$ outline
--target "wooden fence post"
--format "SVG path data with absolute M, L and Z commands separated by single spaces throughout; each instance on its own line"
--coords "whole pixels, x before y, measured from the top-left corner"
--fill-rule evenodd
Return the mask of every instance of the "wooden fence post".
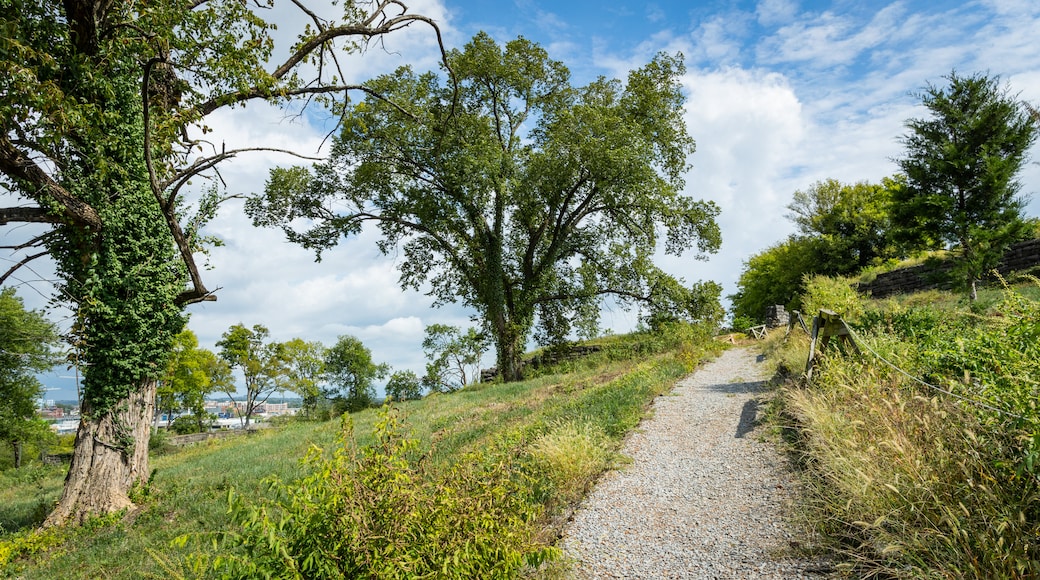
M 821 309 L 818 315 L 813 318 L 812 329 L 810 333 L 811 338 L 810 349 L 806 365 L 806 380 L 811 381 L 812 372 L 814 364 L 817 338 L 820 338 L 820 350 L 826 347 L 832 337 L 837 337 L 837 344 L 840 351 L 846 355 L 845 344 L 849 344 L 858 355 L 862 353 L 851 337 L 851 332 L 847 325 L 838 314 L 830 310 Z

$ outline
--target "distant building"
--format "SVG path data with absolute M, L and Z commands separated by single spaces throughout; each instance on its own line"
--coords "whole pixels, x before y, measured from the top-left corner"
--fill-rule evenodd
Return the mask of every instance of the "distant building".
M 51 405 L 44 408 L 40 410 L 40 416 L 45 419 L 52 420 L 58 419 L 59 420 L 65 418 L 65 412 L 63 408 Z

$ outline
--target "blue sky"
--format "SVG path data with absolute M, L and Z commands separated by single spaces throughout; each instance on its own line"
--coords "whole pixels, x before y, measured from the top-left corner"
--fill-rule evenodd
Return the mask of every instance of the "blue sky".
M 895 172 L 904 120 L 925 114 L 913 93 L 956 69 L 959 73 L 985 72 L 1000 76 L 1024 99 L 1040 104 L 1040 4 L 1032 0 L 938 1 L 820 1 L 588 2 L 420 0 L 410 7 L 439 21 L 449 47 L 460 47 L 480 29 L 503 42 L 521 35 L 539 43 L 571 69 L 574 82 L 582 84 L 600 75 L 621 78 L 660 51 L 682 52 L 686 59 L 687 125 L 697 144 L 685 193 L 718 202 L 722 210 L 723 249 L 707 263 L 676 257 L 662 260 L 665 269 L 688 280 L 713 279 L 732 294 L 744 260 L 794 231 L 784 214 L 793 192 L 827 177 L 845 182 L 876 181 Z M 284 243 L 278 232 L 254 230 L 233 203 L 213 221 L 208 232 L 225 238 L 226 246 L 213 250 L 207 285 L 221 288 L 217 302 L 193 306 L 190 326 L 209 349 L 232 323 L 266 324 L 277 341 L 300 337 L 331 345 L 339 334 L 358 335 L 372 350 L 376 360 L 422 373 L 421 339 L 424 326 L 438 322 L 468 327 L 470 312 L 451 306 L 432 310 L 430 297 L 397 289 L 393 258 L 380 256 L 369 233 L 343 244 L 315 265 L 309 253 Z M 270 108 L 255 107 L 221 114 L 210 125 L 228 146 L 272 142 L 314 153 L 324 137 L 320 126 L 290 119 Z M 410 62 L 418 71 L 437 67 L 430 31 L 417 28 L 386 41 L 387 51 L 374 49 L 351 62 L 352 76 L 360 80 Z M 222 172 L 233 194 L 259 190 L 270 165 L 293 162 L 269 154 L 232 161 Z M 1040 167 L 1032 162 L 1021 175 L 1024 194 L 1034 194 L 1027 213 L 1040 216 Z M 612 310 L 605 312 L 603 327 L 623 332 L 634 325 L 635 314 Z M 29 304 L 40 305 L 51 289 L 45 281 L 19 287 Z M 56 399 L 75 392 L 71 379 L 48 378 Z M 283 35 L 301 20 L 288 13 L 278 19 Z

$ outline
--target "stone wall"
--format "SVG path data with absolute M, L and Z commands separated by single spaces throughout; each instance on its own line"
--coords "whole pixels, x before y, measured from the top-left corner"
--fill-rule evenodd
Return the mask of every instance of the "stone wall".
M 928 265 L 920 265 L 896 270 L 879 275 L 872 283 L 859 285 L 858 290 L 863 293 L 869 293 L 872 297 L 879 298 L 897 294 L 906 294 L 934 289 L 946 290 L 952 286 L 947 274 L 952 267 L 952 262 L 943 262 L 936 266 Z M 1017 243 L 1009 249 L 996 269 L 1005 277 L 1010 273 L 1028 270 L 1040 265 L 1040 238 Z

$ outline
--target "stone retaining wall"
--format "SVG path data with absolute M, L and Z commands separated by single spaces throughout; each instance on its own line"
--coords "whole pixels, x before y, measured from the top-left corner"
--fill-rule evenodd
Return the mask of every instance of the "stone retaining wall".
M 948 261 L 935 265 L 920 265 L 896 270 L 879 275 L 872 283 L 859 285 L 858 290 L 875 298 L 879 298 L 897 294 L 906 294 L 934 289 L 946 290 L 952 286 L 947 274 L 954 265 Z M 1040 266 L 1040 238 L 1013 244 L 996 269 L 1003 277 L 1013 272 L 1023 271 Z

